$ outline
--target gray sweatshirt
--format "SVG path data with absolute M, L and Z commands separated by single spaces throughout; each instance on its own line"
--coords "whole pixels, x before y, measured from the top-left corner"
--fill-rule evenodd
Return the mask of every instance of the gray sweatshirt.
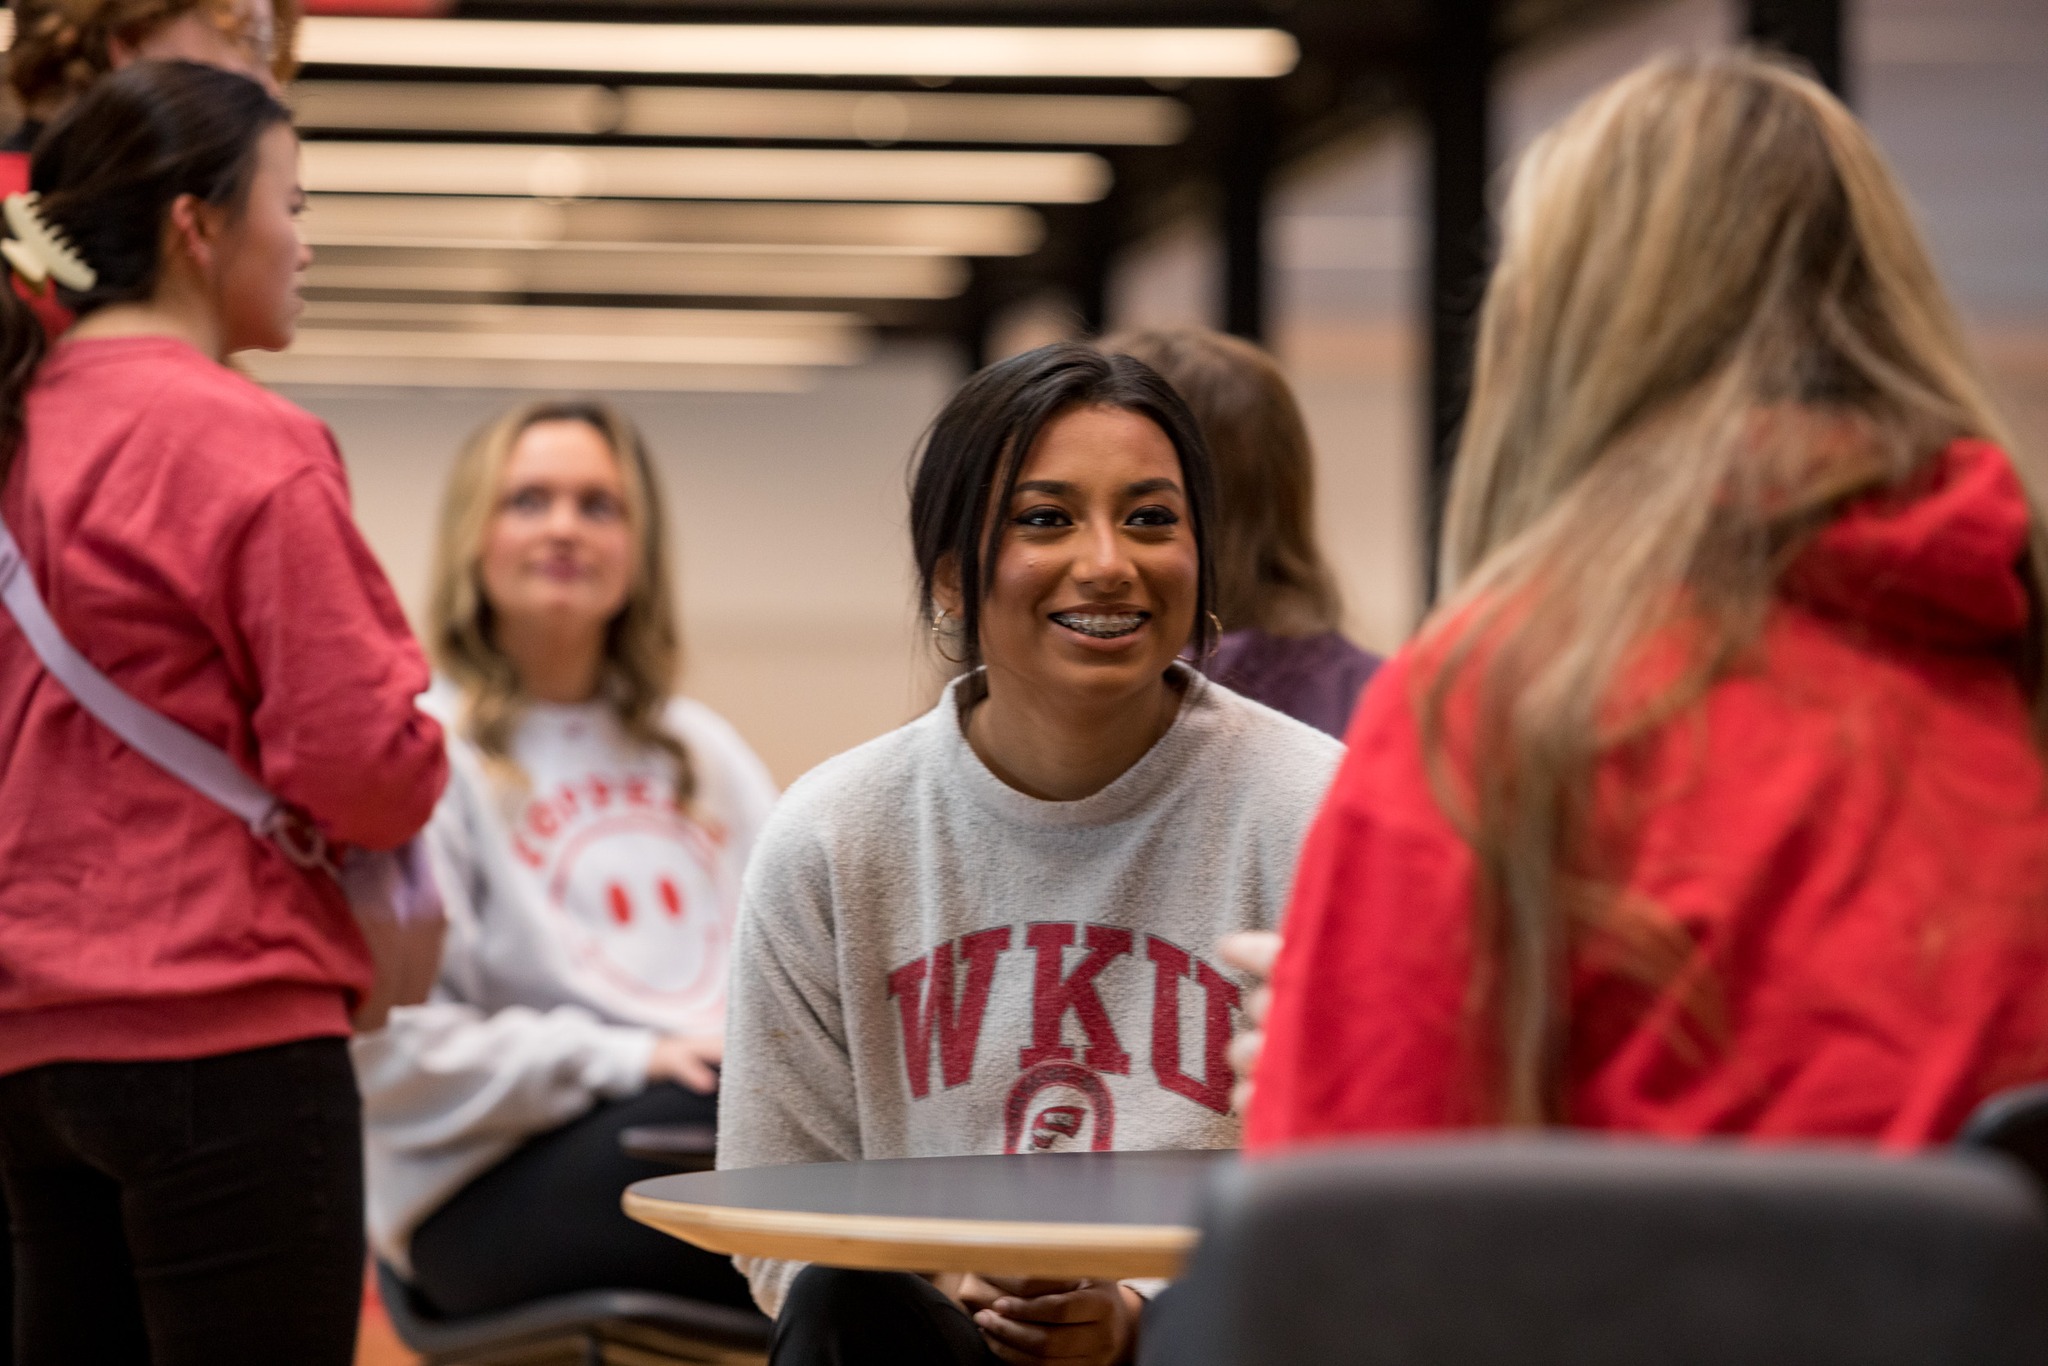
M 1218 936 L 1279 923 L 1302 836 L 1343 752 L 1331 738 L 1179 667 L 1187 692 L 1175 723 L 1149 753 L 1107 788 L 1078 802 L 1038 801 L 1003 784 L 975 757 L 962 732 L 960 704 L 979 677 L 957 680 L 929 714 L 822 765 L 790 788 L 764 828 L 742 892 L 721 1103 L 719 1165 L 723 1168 L 888 1157 L 1072 1150 L 1215 1148 L 1238 1142 L 1226 1049 L 1241 988 L 1213 959 Z M 798 1264 L 741 1260 L 759 1303 L 775 1314 Z

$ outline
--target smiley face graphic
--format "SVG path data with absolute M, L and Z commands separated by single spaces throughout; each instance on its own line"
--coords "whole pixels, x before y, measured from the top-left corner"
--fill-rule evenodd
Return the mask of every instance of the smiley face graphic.
M 622 990 L 672 1010 L 713 1005 L 723 993 L 723 966 L 732 929 L 727 908 L 733 904 L 716 843 L 701 826 L 672 811 L 629 811 L 602 815 L 580 824 L 554 860 L 548 887 L 552 904 L 568 919 L 574 954 L 582 964 Z

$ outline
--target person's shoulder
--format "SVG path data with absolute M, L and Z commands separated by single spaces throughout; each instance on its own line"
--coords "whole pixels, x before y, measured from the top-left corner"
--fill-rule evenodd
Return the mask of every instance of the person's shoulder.
M 772 858 L 779 852 L 808 847 L 822 856 L 827 849 L 870 847 L 870 839 L 902 830 L 907 803 L 916 800 L 921 775 L 929 777 L 942 762 L 937 710 L 826 760 L 801 776 L 781 794 L 762 833 L 761 853 Z
M 59 370 L 89 392 L 129 393 L 132 401 L 147 405 L 143 419 L 155 440 L 150 444 L 175 446 L 215 488 L 263 492 L 310 470 L 342 477 L 338 448 L 325 424 L 312 414 L 186 344 L 167 338 L 107 338 L 68 343 L 58 354 L 67 364 Z
M 729 767 L 735 764 L 758 766 L 759 760 L 752 748 L 736 728 L 724 717 L 707 705 L 695 699 L 679 695 L 671 698 L 663 711 L 662 722 L 670 733 L 680 739 L 693 755 L 707 762 Z
M 1344 745 L 1326 733 L 1212 680 L 1202 679 L 1200 704 L 1213 709 L 1219 721 L 1215 728 L 1216 742 L 1238 753 L 1242 760 L 1260 767 L 1269 766 L 1281 773 L 1294 772 L 1321 773 L 1326 779 L 1343 757 Z
M 462 692 L 456 683 L 444 675 L 437 673 L 432 677 L 428 690 L 418 697 L 417 706 L 441 724 L 446 732 L 453 736 L 461 719 L 462 703 Z

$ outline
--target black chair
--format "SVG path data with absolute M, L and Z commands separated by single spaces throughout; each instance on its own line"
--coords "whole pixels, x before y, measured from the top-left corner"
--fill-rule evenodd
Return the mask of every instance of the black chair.
M 619 1132 L 620 1147 L 628 1157 L 679 1172 L 707 1171 L 715 1167 L 716 1127 L 708 1124 L 630 1125 Z
M 541 1300 L 508 1310 L 461 1319 L 442 1319 L 389 1267 L 378 1263 L 379 1292 L 398 1337 L 433 1366 L 660 1366 L 664 1363 L 717 1363 L 721 1366 L 757 1365 L 765 1359 L 771 1323 L 758 1313 L 640 1290 L 599 1290 Z
M 1966 1122 L 1956 1140 L 1958 1145 L 2000 1152 L 2020 1163 L 2044 1188 L 2048 1188 L 2048 1084 L 2034 1084 L 2005 1090 L 1985 1100 Z
M 1358 1147 L 1240 1165 L 1219 1175 L 1190 1272 L 1159 1303 L 1146 1335 L 1146 1366 L 1777 1366 L 2035 1366 L 2048 1361 L 2048 1216 L 2024 1177 L 1976 1154 L 1891 1159 L 1856 1150 L 1674 1145 L 1561 1137 Z

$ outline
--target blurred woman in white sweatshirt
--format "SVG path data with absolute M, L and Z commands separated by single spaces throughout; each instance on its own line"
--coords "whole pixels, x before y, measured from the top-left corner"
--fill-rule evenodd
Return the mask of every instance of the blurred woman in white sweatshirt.
M 701 704 L 671 696 L 680 650 L 660 501 L 646 450 L 629 421 L 600 403 L 530 403 L 485 426 L 462 452 L 446 493 L 437 545 L 428 637 L 440 674 L 429 702 L 449 728 L 453 774 L 427 835 L 448 900 L 450 934 L 435 997 L 354 1046 L 366 1109 L 371 1244 L 437 1312 L 460 1317 L 585 1288 L 646 1288 L 744 1307 L 747 1287 L 728 1262 L 630 1222 L 618 1209 L 623 1186 L 660 1170 L 624 1157 L 618 1135 L 629 1124 L 715 1123 L 730 941 L 741 871 L 776 791 L 763 765 L 729 725 Z

